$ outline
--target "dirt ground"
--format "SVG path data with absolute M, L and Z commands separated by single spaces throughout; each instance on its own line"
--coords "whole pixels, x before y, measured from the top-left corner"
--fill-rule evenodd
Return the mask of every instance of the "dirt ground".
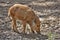
M 51 32 L 51 34 L 54 34 L 52 36 L 55 36 L 53 37 L 54 39 L 51 40 L 60 40 L 60 0 L 0 0 L 0 40 L 49 40 L 49 35 L 48 34 Z M 42 35 L 38 35 L 38 34 L 28 34 L 28 35 L 24 35 L 24 34 L 18 34 L 18 33 L 12 31 L 12 29 L 11 29 L 11 21 L 7 14 L 8 14 L 8 10 L 10 6 L 12 6 L 13 4 L 20 3 L 22 4 L 28 5 L 29 7 L 31 7 L 39 18 L 38 15 L 41 21 L 41 33 Z M 50 36 L 51 36 L 51 35 Z

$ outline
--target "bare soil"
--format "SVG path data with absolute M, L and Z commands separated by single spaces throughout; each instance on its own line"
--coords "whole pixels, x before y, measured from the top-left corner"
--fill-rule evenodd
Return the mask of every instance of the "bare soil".
M 0 0 L 0 40 L 48 40 L 48 33 L 51 32 L 53 32 L 51 33 L 55 35 L 56 33 L 55 39 L 53 40 L 60 40 L 60 0 Z M 18 33 L 12 31 L 11 26 L 11 20 L 8 16 L 8 11 L 9 7 L 13 5 L 13 4 L 17 4 L 15 3 L 19 3 L 27 5 L 33 9 L 37 16 L 39 16 L 39 17 L 41 21 L 41 34 L 43 35 L 35 34 L 27 34 L 29 35 L 25 34 L 27 35 L 22 34 L 18 34 Z

